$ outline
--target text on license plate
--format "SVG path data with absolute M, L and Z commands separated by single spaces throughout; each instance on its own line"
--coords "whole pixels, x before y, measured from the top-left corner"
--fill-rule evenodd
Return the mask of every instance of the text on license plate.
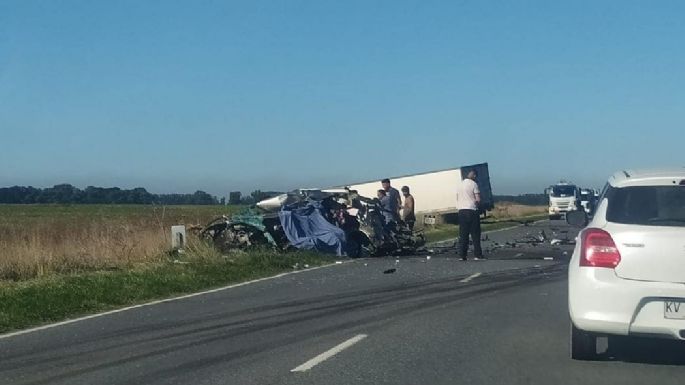
M 671 319 L 685 319 L 685 302 L 673 301 L 664 301 L 664 318 Z

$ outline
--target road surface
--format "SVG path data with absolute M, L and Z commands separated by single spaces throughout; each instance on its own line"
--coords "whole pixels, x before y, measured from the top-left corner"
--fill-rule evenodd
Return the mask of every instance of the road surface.
M 486 261 L 459 262 L 453 252 L 424 256 L 358 260 L 181 300 L 144 307 L 24 334 L 0 339 L 0 384 L 437 384 L 575 384 L 592 383 L 615 384 L 682 384 L 685 379 L 685 351 L 681 344 L 646 341 L 633 342 L 605 353 L 599 362 L 578 362 L 568 359 L 568 322 L 565 279 L 569 246 L 554 247 L 521 243 L 514 247 L 498 247 L 509 239 L 529 239 L 544 230 L 548 237 L 562 237 L 568 229 L 560 223 L 543 223 L 489 234 L 486 246 L 492 258 Z

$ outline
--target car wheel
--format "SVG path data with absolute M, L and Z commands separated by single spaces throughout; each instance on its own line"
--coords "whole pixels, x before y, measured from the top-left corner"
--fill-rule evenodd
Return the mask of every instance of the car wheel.
M 594 334 L 578 329 L 571 323 L 571 339 L 570 343 L 571 347 L 571 358 L 575 360 L 593 360 L 597 358 L 597 348 L 596 344 L 597 338 Z

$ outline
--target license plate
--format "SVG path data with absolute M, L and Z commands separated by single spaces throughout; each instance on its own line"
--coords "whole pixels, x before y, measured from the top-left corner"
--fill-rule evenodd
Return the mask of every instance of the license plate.
M 664 318 L 669 319 L 685 319 L 685 302 L 673 301 L 664 301 Z

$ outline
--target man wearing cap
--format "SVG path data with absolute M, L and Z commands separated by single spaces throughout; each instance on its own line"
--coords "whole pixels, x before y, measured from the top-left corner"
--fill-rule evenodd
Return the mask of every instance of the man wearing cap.
M 410 194 L 410 190 L 408 186 L 402 186 L 401 190 L 404 197 L 404 202 L 402 206 L 402 219 L 406 224 L 409 228 L 412 232 L 416 221 L 415 212 L 415 202 L 414 197 Z
M 460 258 L 465 261 L 467 258 L 467 253 L 469 246 L 469 235 L 474 245 L 474 260 L 484 259 L 482 254 L 481 243 L 481 234 L 480 217 L 478 209 L 481 197 L 479 188 L 476 182 L 477 174 L 475 170 L 471 170 L 459 186 L 457 194 L 457 202 L 459 226 L 459 244 L 458 253 Z

